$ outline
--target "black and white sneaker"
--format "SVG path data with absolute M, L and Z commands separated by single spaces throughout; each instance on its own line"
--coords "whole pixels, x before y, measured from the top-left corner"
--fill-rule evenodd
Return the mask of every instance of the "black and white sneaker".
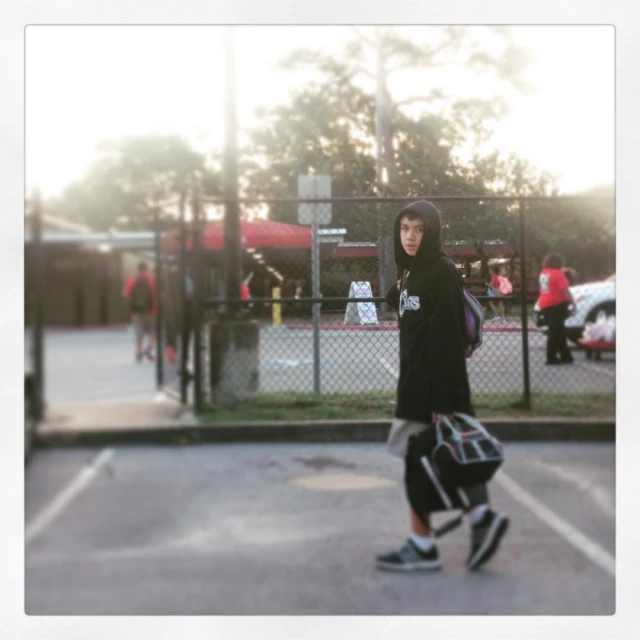
M 507 516 L 487 509 L 482 519 L 471 528 L 471 550 L 467 562 L 467 567 L 471 570 L 475 570 L 485 563 L 494 555 L 497 550 L 501 540 L 508 528 L 509 520 Z
M 381 570 L 402 572 L 419 571 L 434 571 L 441 569 L 441 564 L 437 548 L 434 544 L 429 551 L 425 552 L 420 549 L 409 538 L 406 543 L 400 550 L 376 557 L 376 567 Z

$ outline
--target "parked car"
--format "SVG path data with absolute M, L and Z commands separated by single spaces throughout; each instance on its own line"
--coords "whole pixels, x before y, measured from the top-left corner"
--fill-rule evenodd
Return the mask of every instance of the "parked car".
M 572 286 L 570 290 L 576 303 L 576 313 L 565 320 L 565 328 L 567 337 L 575 343 L 581 338 L 587 322 L 595 322 L 598 312 L 603 311 L 607 317 L 616 314 L 615 274 L 606 279 L 607 280 Z M 546 332 L 546 322 L 537 301 L 534 308 L 536 324 L 542 331 Z

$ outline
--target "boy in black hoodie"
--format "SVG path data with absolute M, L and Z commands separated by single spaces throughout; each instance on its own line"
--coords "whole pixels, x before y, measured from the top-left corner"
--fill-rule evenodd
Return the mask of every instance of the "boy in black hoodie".
M 433 436 L 432 426 L 438 414 L 452 416 L 454 412 L 473 414 L 465 357 L 465 325 L 462 281 L 454 264 L 442 249 L 440 213 L 431 203 L 419 200 L 398 212 L 394 226 L 395 261 L 404 276 L 387 293 L 387 303 L 399 309 L 400 367 L 395 415 L 388 441 L 388 451 L 405 459 L 405 486 L 410 508 L 411 533 L 405 545 L 399 550 L 376 558 L 376 567 L 394 571 L 437 570 L 441 566 L 438 552 L 431 534 L 429 512 L 420 483 L 428 482 L 427 473 L 420 460 L 419 440 Z M 486 485 L 477 485 L 465 489 L 462 506 L 471 525 L 472 538 L 467 567 L 475 570 L 493 556 L 508 526 L 508 517 L 489 509 Z

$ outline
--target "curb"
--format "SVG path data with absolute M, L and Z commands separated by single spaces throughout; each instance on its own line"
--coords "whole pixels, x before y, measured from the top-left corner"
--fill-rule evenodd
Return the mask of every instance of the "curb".
M 152 444 L 159 445 L 179 445 L 213 443 L 321 443 L 344 442 L 385 442 L 391 425 L 390 420 L 352 421 L 341 421 L 209 423 L 175 425 L 141 426 L 63 430 L 47 429 L 35 434 L 35 447 L 60 447 Z M 485 419 L 483 423 L 499 440 L 518 442 L 615 442 L 616 431 L 615 419 L 568 419 L 555 418 L 528 420 L 526 419 Z

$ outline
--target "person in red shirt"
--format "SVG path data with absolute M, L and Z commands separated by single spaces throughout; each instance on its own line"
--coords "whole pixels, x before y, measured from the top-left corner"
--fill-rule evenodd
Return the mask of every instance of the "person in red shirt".
M 564 261 L 560 253 L 552 252 L 545 256 L 539 278 L 540 297 L 538 303 L 548 325 L 546 360 L 546 365 L 567 364 L 573 363 L 573 358 L 567 344 L 564 324 L 567 317 L 575 313 L 575 303 L 569 288 L 569 283 L 563 271 Z
M 241 300 L 245 301 L 249 301 L 251 298 L 251 293 L 249 285 L 253 277 L 253 271 L 241 282 L 241 288 L 240 292 L 241 296 Z M 240 314 L 244 317 L 249 316 L 250 312 L 250 308 L 254 305 L 250 304 L 242 305 L 239 310 Z
M 136 361 L 140 363 L 145 355 L 149 360 L 154 361 L 153 349 L 155 345 L 155 329 L 154 325 L 157 312 L 156 282 L 154 276 L 148 272 L 146 263 L 142 262 L 138 264 L 138 273 L 127 280 L 123 289 L 123 294 L 128 300 L 130 313 L 135 332 Z M 146 349 L 143 348 L 145 334 L 148 340 Z
M 253 277 L 253 272 L 252 271 L 243 281 L 241 284 L 241 298 L 243 301 L 248 300 L 252 297 L 250 292 L 249 285 Z
M 488 291 L 487 292 L 489 296 L 497 298 L 502 295 L 500 291 L 500 269 L 498 265 L 492 265 L 490 273 L 490 278 L 487 282 Z M 493 322 L 503 322 L 505 318 L 505 314 L 504 303 L 500 300 L 496 301 L 500 312 L 496 308 L 496 303 L 490 300 L 489 304 L 494 314 Z

